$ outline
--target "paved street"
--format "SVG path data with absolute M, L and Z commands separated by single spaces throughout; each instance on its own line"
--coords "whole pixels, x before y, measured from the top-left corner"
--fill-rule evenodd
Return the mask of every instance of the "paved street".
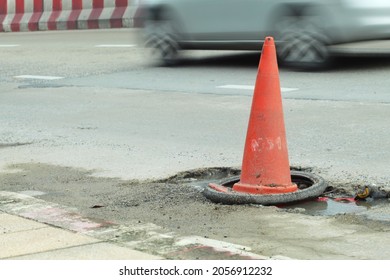
M 114 193 L 126 195 L 123 188 L 135 180 L 155 180 L 167 178 L 180 172 L 204 168 L 219 167 L 240 168 L 259 55 L 258 53 L 199 51 L 187 53 L 179 66 L 167 68 L 155 66 L 137 36 L 137 30 L 129 29 L 114 30 L 62 31 L 0 34 L 0 191 L 23 193 L 50 202 L 72 207 L 83 215 L 112 221 L 122 224 L 138 219 L 129 215 L 135 208 L 117 208 L 116 202 L 138 205 L 139 201 L 116 197 Z M 385 54 L 386 47 L 381 42 L 367 47 L 374 54 L 376 50 L 380 56 L 351 54 L 351 46 L 340 47 L 334 51 L 345 54 L 338 57 L 333 68 L 322 72 L 297 72 L 281 68 L 280 75 L 290 161 L 292 166 L 311 170 L 326 179 L 332 187 L 351 193 L 356 186 L 370 184 L 389 187 L 390 142 L 389 138 L 390 98 L 389 87 L 390 55 Z M 255 218 L 258 223 L 275 224 L 262 233 L 269 244 L 258 244 L 259 229 L 243 234 L 221 225 L 227 231 L 225 235 L 215 227 L 208 234 L 206 222 L 215 223 L 215 216 L 196 226 L 181 224 L 180 214 L 192 220 L 192 216 L 180 211 L 187 206 L 178 197 L 181 190 L 173 194 L 177 209 L 166 214 L 177 223 L 161 220 L 157 216 L 144 217 L 145 211 L 136 212 L 143 222 L 156 224 L 161 231 L 175 231 L 178 235 L 206 237 L 251 247 L 254 254 L 308 259 L 323 258 L 390 259 L 389 252 L 367 245 L 364 250 L 354 250 L 365 236 L 389 241 L 383 233 L 389 229 L 390 213 L 387 203 L 346 220 L 341 217 L 321 217 L 263 209 L 267 215 Z M 251 209 L 222 207 L 218 217 L 220 222 L 241 221 L 245 213 L 256 213 L 260 208 Z M 284 241 L 285 235 L 295 225 L 300 225 L 292 242 Z M 299 229 L 304 223 L 302 215 L 311 229 L 306 231 Z M 300 247 L 294 243 L 300 238 L 309 240 Z M 191 192 L 191 200 L 200 201 L 201 197 Z M 332 240 L 328 246 L 321 243 L 320 238 Z M 22 214 L 11 207 L 7 211 L 14 214 Z M 325 226 L 328 230 L 312 240 Z M 383 213 L 382 220 L 375 214 L 375 210 Z M 202 211 L 216 207 L 210 203 Z M 277 245 L 283 241 L 285 246 Z
M 257 70 L 258 56 L 254 54 L 223 52 L 199 52 L 187 55 L 181 67 L 169 68 L 154 67 L 138 40 L 133 29 L 91 31 L 1 34 L 2 56 L 1 63 L 2 111 L 2 145 L 29 143 L 12 149 L 3 149 L 3 165 L 14 162 L 24 161 L 27 153 L 31 160 L 100 170 L 104 174 L 131 179 L 160 178 L 181 171 L 200 167 L 240 165 L 249 109 Z M 387 176 L 387 163 L 389 159 L 387 119 L 390 99 L 388 74 L 390 57 L 340 58 L 334 69 L 320 73 L 303 73 L 281 69 L 280 77 L 284 101 L 291 164 L 314 167 L 331 172 L 330 176 L 351 173 L 354 180 L 371 177 L 378 181 Z

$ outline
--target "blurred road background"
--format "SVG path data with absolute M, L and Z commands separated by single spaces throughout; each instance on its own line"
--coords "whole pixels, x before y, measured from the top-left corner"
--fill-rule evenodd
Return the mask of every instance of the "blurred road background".
M 240 167 L 254 83 L 256 78 L 259 53 L 206 51 L 189 52 L 178 66 L 166 68 L 154 66 L 148 52 L 139 42 L 136 29 L 95 30 L 12 33 L 0 33 L 0 172 L 2 190 L 22 192 L 39 196 L 44 199 L 82 209 L 84 213 L 93 216 L 97 210 L 92 208 L 100 196 L 97 189 L 108 198 L 124 188 L 119 183 L 119 189 L 107 187 L 107 177 L 122 180 L 148 180 L 166 178 L 182 171 L 211 167 Z M 387 186 L 389 181 L 390 143 L 389 139 L 390 99 L 389 88 L 390 54 L 386 56 L 386 50 L 390 50 L 390 43 L 380 41 L 369 45 L 341 46 L 333 50 L 340 54 L 332 68 L 322 72 L 296 72 L 281 68 L 280 75 L 290 160 L 292 166 L 307 168 L 322 176 L 333 186 L 350 190 L 354 186 L 368 184 Z M 381 250 L 368 244 L 363 249 L 361 241 L 372 233 L 376 244 L 390 244 L 383 241 L 386 226 L 361 225 L 351 230 L 342 219 L 338 226 L 330 226 L 335 220 L 297 217 L 297 223 L 291 215 L 272 213 L 262 217 L 261 229 L 235 236 L 232 230 L 247 229 L 254 224 L 244 226 L 233 223 L 260 209 L 233 208 L 239 212 L 207 205 L 203 212 L 214 214 L 219 208 L 218 221 L 206 219 L 201 212 L 184 214 L 182 210 L 189 206 L 188 201 L 180 206 L 172 220 L 186 217 L 187 226 L 164 225 L 169 229 L 188 234 L 206 235 L 201 230 L 208 224 L 216 224 L 223 218 L 234 229 L 207 234 L 214 238 L 254 247 L 258 253 L 269 255 L 280 254 L 298 258 L 390 258 L 386 250 Z M 73 174 L 73 169 L 87 170 L 89 177 L 102 177 L 101 183 L 92 178 L 90 184 L 79 186 L 84 196 L 77 200 L 77 191 L 68 191 L 81 178 Z M 101 217 L 123 223 L 130 220 L 122 211 L 130 213 L 136 208 L 124 208 L 120 211 L 107 209 Z M 295 236 L 290 245 L 278 246 L 287 231 Z M 255 240 L 259 230 L 270 240 L 259 243 Z M 157 213 L 146 221 L 162 225 Z M 205 222 L 194 223 L 190 214 L 204 218 Z M 298 249 L 295 241 L 306 239 L 310 241 Z M 323 243 L 321 238 L 330 238 L 334 243 Z M 310 230 L 299 226 L 310 221 Z M 271 225 L 269 232 L 264 234 L 266 224 Z M 128 207 L 140 206 L 126 201 Z M 364 55 L 356 55 L 357 46 L 361 51 Z M 120 197 L 123 204 L 129 197 Z M 355 233 L 360 235 L 354 239 L 349 238 Z M 313 245 L 323 248 L 312 251 Z M 138 215 L 148 213 L 144 208 Z
M 240 166 L 242 150 L 259 57 L 259 53 L 203 51 L 188 53 L 178 67 L 155 67 L 147 52 L 139 42 L 136 29 L 115 29 L 108 30 L 40 32 L 28 33 L 2 33 L 0 42 L 1 60 L 1 144 L 29 143 L 12 149 L 2 149 L 2 165 L 20 161 L 41 161 L 102 170 L 104 174 L 132 179 L 162 177 L 193 168 L 216 166 Z M 284 102 L 291 164 L 315 167 L 330 173 L 332 178 L 337 174 L 352 173 L 354 180 L 374 176 L 376 181 L 387 174 L 387 163 L 390 159 L 388 135 L 389 78 L 390 56 L 356 56 L 344 55 L 339 57 L 332 68 L 323 72 L 295 72 L 280 68 L 280 77 Z M 383 41 L 379 44 L 370 43 L 371 54 L 377 51 L 383 55 Z M 356 47 L 345 50 L 356 51 Z

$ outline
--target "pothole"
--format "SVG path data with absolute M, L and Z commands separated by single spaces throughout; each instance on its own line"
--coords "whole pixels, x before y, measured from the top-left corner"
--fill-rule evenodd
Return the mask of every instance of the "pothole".
M 0 189 L 35 196 L 61 204 L 84 209 L 85 213 L 111 219 L 113 211 L 117 211 L 115 215 L 121 215 L 117 220 L 143 219 L 154 223 L 158 221 L 174 226 L 173 221 L 191 219 L 182 208 L 188 211 L 188 215 L 194 212 L 200 213 L 209 207 L 214 207 L 230 211 L 240 211 L 244 212 L 256 205 L 251 204 L 240 206 L 221 205 L 210 201 L 204 197 L 203 190 L 211 183 L 230 178 L 240 176 L 240 168 L 220 167 L 203 168 L 185 171 L 165 179 L 154 181 L 126 181 L 91 177 L 92 172 L 63 167 L 40 164 L 21 164 L 9 166 L 10 170 L 18 170 L 19 172 L 8 171 L 0 176 Z M 318 198 L 300 201 L 293 204 L 275 205 L 282 211 L 319 216 L 330 216 L 346 214 L 357 215 L 370 220 L 383 220 L 390 221 L 390 206 L 388 198 L 380 199 L 368 198 L 364 200 L 355 200 L 355 188 L 358 184 L 350 181 L 346 183 L 328 181 L 328 187 Z M 316 173 L 315 169 L 294 167 L 290 170 Z M 29 143 L 0 144 L 0 148 L 25 145 Z M 209 215 L 208 210 L 205 215 Z M 153 219 L 149 220 L 151 215 Z
M 197 169 L 186 171 L 181 172 L 175 175 L 168 178 L 156 181 L 156 183 L 195 183 L 200 184 L 200 182 L 207 182 L 212 179 L 212 181 L 239 175 L 241 171 L 237 168 L 225 167 L 213 167 L 211 168 L 205 168 Z
M 304 214 L 318 216 L 331 216 L 343 214 L 352 214 L 363 213 L 378 207 L 384 206 L 389 203 L 389 199 L 374 199 L 356 200 L 354 194 L 352 185 L 344 186 L 341 185 L 333 186 L 332 182 L 328 182 L 329 186 L 321 196 L 315 199 L 300 201 L 293 203 L 282 205 L 276 205 L 276 206 L 289 212 L 301 213 Z M 224 179 L 240 175 L 241 170 L 237 168 L 223 167 L 214 167 L 212 168 L 205 168 L 181 172 L 168 178 L 158 181 L 159 183 L 178 184 L 183 184 L 192 187 L 201 191 L 208 186 L 208 184 Z M 312 172 L 313 168 L 295 167 L 291 167 L 291 171 L 299 171 Z

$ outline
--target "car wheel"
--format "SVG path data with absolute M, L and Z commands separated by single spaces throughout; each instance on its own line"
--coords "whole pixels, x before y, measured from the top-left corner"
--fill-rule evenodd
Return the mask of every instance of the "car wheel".
M 277 50 L 279 63 L 288 67 L 297 68 L 308 70 L 322 69 L 328 66 L 331 58 L 328 47 L 329 43 L 329 39 L 324 30 L 319 27 L 318 21 L 318 17 L 314 16 L 284 16 L 276 25 L 276 34 L 275 36 L 278 42 Z
M 157 20 L 153 19 L 146 20 L 144 27 L 145 44 L 147 48 L 150 48 L 151 52 L 152 59 L 166 66 L 175 64 L 178 60 L 178 56 L 180 48 L 177 39 L 177 31 L 175 30 L 173 22 L 169 19 L 162 18 Z

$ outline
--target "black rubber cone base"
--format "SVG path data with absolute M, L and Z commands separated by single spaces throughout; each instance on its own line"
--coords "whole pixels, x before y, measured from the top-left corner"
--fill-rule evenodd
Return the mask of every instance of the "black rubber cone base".
M 239 176 L 234 177 L 224 180 L 219 183 L 222 186 L 226 187 L 227 191 L 223 192 L 218 191 L 209 186 L 204 189 L 203 192 L 204 196 L 214 202 L 225 204 L 250 204 L 273 205 L 296 202 L 299 201 L 317 197 L 321 195 L 326 189 L 327 185 L 324 179 L 316 175 L 304 172 L 296 171 L 291 171 L 291 176 L 292 182 L 297 184 L 298 188 L 298 191 L 287 193 L 275 194 L 257 195 L 232 191 L 232 186 L 241 179 Z

